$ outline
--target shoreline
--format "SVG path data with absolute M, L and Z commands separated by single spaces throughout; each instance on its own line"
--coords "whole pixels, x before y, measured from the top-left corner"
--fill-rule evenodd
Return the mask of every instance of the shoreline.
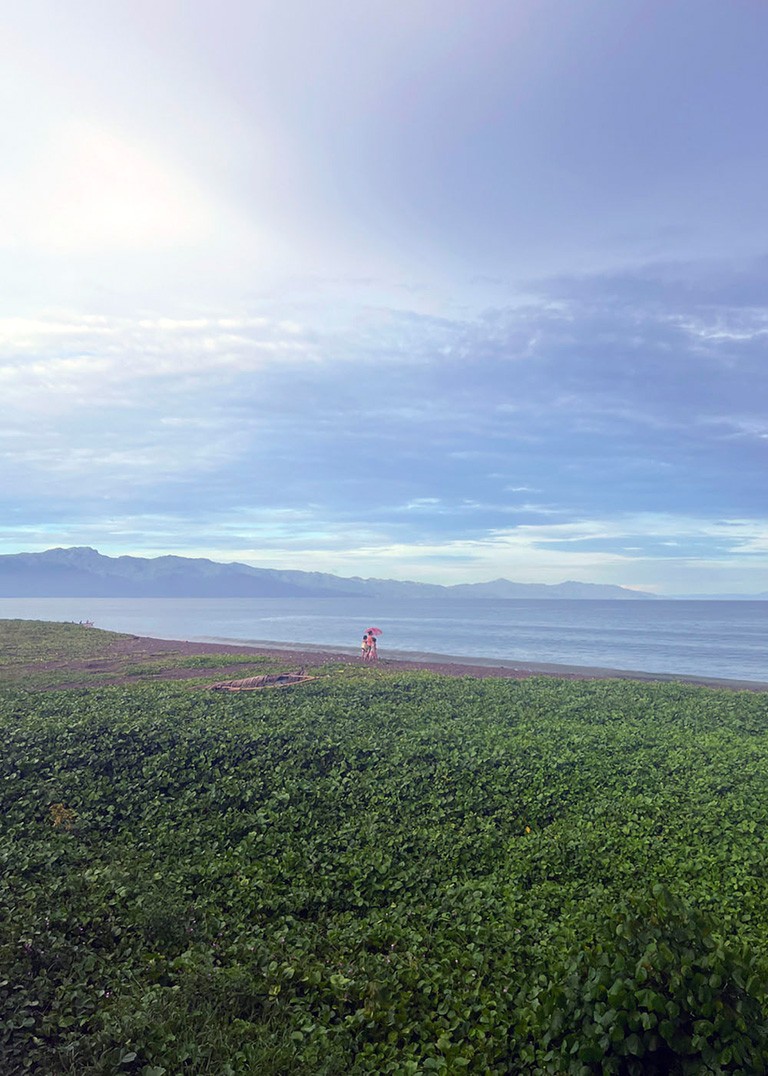
M 521 679 L 540 675 L 569 679 L 620 679 L 650 682 L 675 682 L 733 690 L 768 691 L 768 681 L 761 681 L 671 673 L 660 673 L 595 666 L 579 666 L 562 664 L 409 651 L 384 650 L 376 664 L 379 668 L 406 670 L 416 668 L 448 675 Z M 144 643 L 161 643 L 187 647 L 200 647 L 203 652 L 232 652 L 253 653 L 288 660 L 300 658 L 303 665 L 335 662 L 360 665 L 359 647 L 264 640 L 236 640 L 228 638 L 206 636 L 187 640 L 172 640 L 141 637 Z

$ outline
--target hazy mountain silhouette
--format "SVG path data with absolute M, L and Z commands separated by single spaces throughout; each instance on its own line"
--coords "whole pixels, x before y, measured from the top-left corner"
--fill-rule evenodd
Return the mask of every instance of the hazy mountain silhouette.
M 654 595 L 617 586 L 570 581 L 554 585 L 517 583 L 502 579 L 481 583 L 446 586 L 382 579 L 344 578 L 326 573 L 264 569 L 237 563 L 224 564 L 209 560 L 170 556 L 151 558 L 124 556 L 115 558 L 104 556 L 88 546 L 0 556 L 0 597 L 251 597 L 308 598 L 353 596 L 402 599 L 433 598 L 493 599 L 504 598 L 560 598 L 636 600 L 653 599 Z

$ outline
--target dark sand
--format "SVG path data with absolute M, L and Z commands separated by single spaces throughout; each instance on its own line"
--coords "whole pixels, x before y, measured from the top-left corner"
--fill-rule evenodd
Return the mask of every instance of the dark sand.
M 359 649 L 351 647 L 325 647 L 309 644 L 292 644 L 255 641 L 248 644 L 226 640 L 182 641 L 133 636 L 123 636 L 111 643 L 100 659 L 66 663 L 75 675 L 77 670 L 115 672 L 126 659 L 163 658 L 166 663 L 172 655 L 182 658 L 198 654 L 239 654 L 269 657 L 288 665 L 292 671 L 327 664 L 350 664 L 387 671 L 420 669 L 444 675 L 483 678 L 525 679 L 534 676 L 546 676 L 574 680 L 611 679 L 676 682 L 739 690 L 768 691 L 768 682 L 669 674 L 595 667 L 587 667 L 531 662 L 520 662 L 424 653 L 380 650 L 378 662 L 368 664 L 361 661 Z M 203 672 L 199 669 L 169 667 L 158 673 L 158 678 L 167 679 L 199 678 Z M 204 676 L 214 678 L 233 673 L 223 658 L 221 668 L 206 668 Z

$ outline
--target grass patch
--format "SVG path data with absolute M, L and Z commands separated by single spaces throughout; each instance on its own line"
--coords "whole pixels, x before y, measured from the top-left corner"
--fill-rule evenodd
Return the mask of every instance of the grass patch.
M 158 676 L 170 670 L 188 670 L 233 669 L 237 671 L 237 675 L 256 675 L 267 670 L 272 671 L 274 666 L 284 664 L 266 656 L 252 656 L 223 653 L 208 655 L 178 655 L 172 652 L 149 662 L 126 662 L 124 666 L 125 675 L 141 677 Z M 242 670 L 253 670 L 252 672 Z
M 126 637 L 119 633 L 99 630 L 72 623 L 58 623 L 12 619 L 0 621 L 0 669 L 41 662 L 82 660 L 101 656 L 112 642 Z
M 228 667 L 240 665 L 246 666 L 261 667 L 275 663 L 274 659 L 267 656 L 258 656 L 243 654 L 204 654 L 202 655 L 192 655 L 179 660 L 178 667 L 196 669 L 216 668 L 224 665 Z
M 75 683 L 83 687 L 95 687 L 129 678 L 138 680 L 162 678 L 175 672 L 201 671 L 200 680 L 206 680 L 205 673 L 214 669 L 221 674 L 209 679 L 221 679 L 223 675 L 241 676 L 287 671 L 287 663 L 259 654 L 225 653 L 189 654 L 168 649 L 161 654 L 121 654 L 120 644 L 134 640 L 133 636 L 86 627 L 78 624 L 17 620 L 0 620 L 0 684 L 21 685 L 30 690 L 46 690 Z
M 761 1072 L 768 1064 L 768 695 L 629 681 L 487 680 L 327 666 L 327 675 L 294 691 L 222 696 L 173 683 L 141 683 L 77 692 L 0 694 L 0 968 L 0 1050 L 8 1076 L 32 1072 L 85 1076 L 182 1074 L 541 1073 Z

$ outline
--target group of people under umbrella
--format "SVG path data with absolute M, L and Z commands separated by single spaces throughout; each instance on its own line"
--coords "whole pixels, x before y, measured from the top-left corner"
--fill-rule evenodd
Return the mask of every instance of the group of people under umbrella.
M 382 633 L 381 629 L 377 627 L 370 627 L 363 635 L 361 647 L 361 659 L 365 661 L 378 661 L 377 639 Z

